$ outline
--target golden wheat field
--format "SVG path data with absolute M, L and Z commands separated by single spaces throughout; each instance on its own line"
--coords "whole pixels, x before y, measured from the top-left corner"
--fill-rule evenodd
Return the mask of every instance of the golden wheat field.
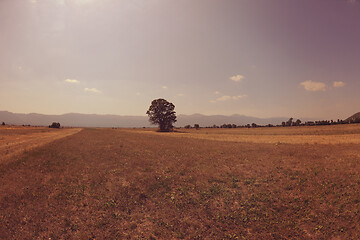
M 279 128 L 178 130 L 172 133 L 160 133 L 153 129 L 110 129 L 88 128 L 82 129 L 0 128 L 0 147 L 8 150 L 0 152 L 0 239 L 335 239 L 360 239 L 360 146 L 359 141 L 360 125 L 353 125 Z

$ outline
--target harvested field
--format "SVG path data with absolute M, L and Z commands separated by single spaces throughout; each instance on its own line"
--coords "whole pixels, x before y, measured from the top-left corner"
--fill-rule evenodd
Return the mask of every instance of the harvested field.
M 360 145 L 355 143 L 327 144 L 315 144 L 301 143 L 283 144 L 214 140 L 192 137 L 198 134 L 206 135 L 206 129 L 183 134 L 179 133 L 163 134 L 145 132 L 141 130 L 85 129 L 75 134 L 65 137 L 12 158 L 10 162 L 0 165 L 0 239 L 203 239 L 360 239 Z M 273 138 L 280 130 L 280 136 L 295 136 L 296 134 L 285 134 L 281 131 L 298 131 L 298 128 L 278 129 L 272 128 L 273 133 L 261 134 L 260 129 L 258 135 L 269 135 Z M 213 135 L 238 137 L 242 129 L 229 129 L 226 133 L 214 130 Z M 343 130 L 352 136 L 353 131 Z M 321 134 L 330 136 L 342 134 Z M 311 137 L 317 134 L 306 134 Z

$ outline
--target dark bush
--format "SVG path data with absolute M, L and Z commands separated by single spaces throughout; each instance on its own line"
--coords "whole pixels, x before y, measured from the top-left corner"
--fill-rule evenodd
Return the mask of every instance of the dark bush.
M 56 122 L 53 122 L 50 126 L 49 124 L 49 128 L 60 128 L 60 123 Z

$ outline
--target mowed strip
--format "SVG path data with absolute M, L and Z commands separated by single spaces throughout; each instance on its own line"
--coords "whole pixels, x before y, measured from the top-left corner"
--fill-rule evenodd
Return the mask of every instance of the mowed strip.
M 28 128 L 30 129 L 22 128 L 4 128 L 0 130 L 2 134 L 0 138 L 0 163 L 2 163 L 15 155 L 18 155 L 24 152 L 35 148 L 51 142 L 55 140 L 69 136 L 79 132 L 82 128 L 64 128 L 60 129 L 38 128 Z

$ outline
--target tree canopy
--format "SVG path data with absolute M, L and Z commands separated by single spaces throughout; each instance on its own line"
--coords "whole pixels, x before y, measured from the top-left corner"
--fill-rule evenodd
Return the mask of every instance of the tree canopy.
M 152 124 L 159 125 L 160 131 L 165 132 L 171 131 L 173 128 L 173 123 L 177 122 L 176 117 L 176 113 L 174 110 L 175 106 L 171 103 L 164 99 L 160 98 L 152 101 L 151 105 L 146 113 L 149 117 L 149 120 Z

